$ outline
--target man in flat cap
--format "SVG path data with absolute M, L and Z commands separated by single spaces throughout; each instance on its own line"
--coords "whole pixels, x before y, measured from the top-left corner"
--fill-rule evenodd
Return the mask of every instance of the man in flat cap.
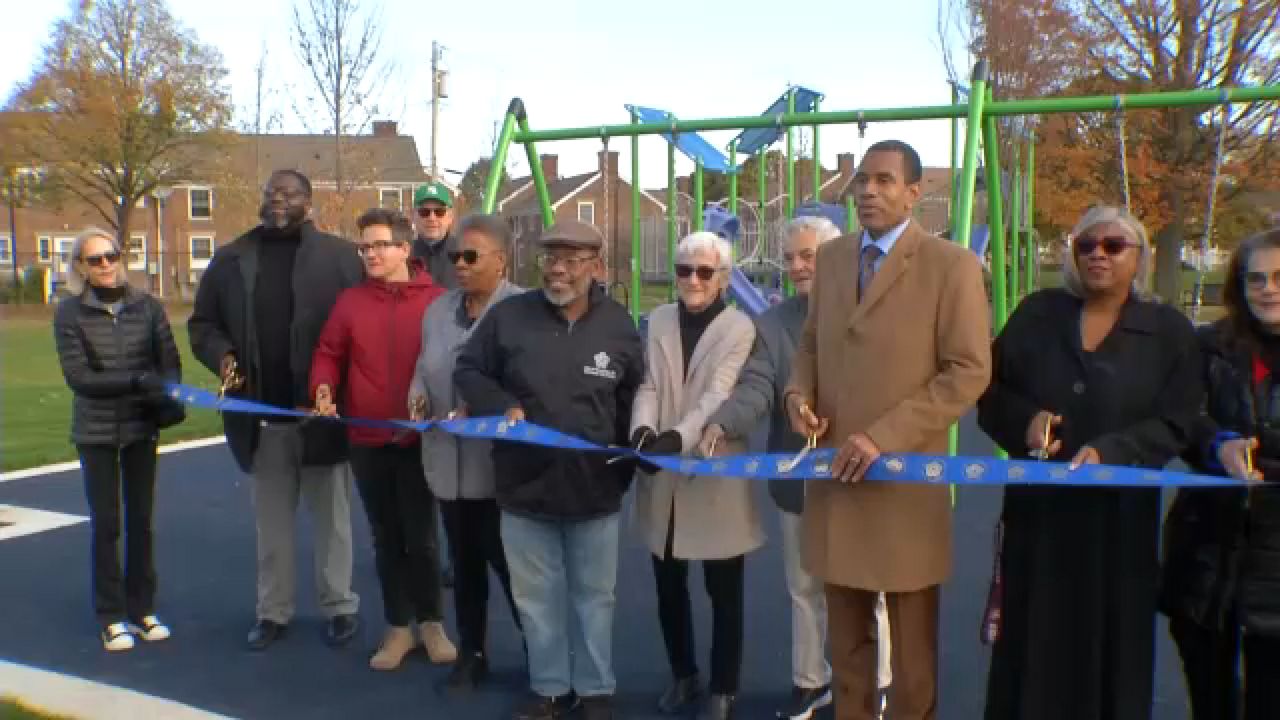
M 540 720 L 564 717 L 582 707 L 588 720 L 611 718 L 615 685 L 611 657 L 621 498 L 629 487 L 635 464 L 626 460 L 609 464 L 603 454 L 500 441 L 493 445 L 497 501 L 502 511 L 501 528 L 514 596 L 527 641 L 532 698 L 514 713 L 515 720 Z M 626 444 L 634 394 L 644 377 L 642 343 L 625 308 L 610 298 L 601 284 L 603 236 L 591 224 L 566 220 L 542 231 L 538 260 L 544 287 L 511 297 L 494 306 L 480 322 L 457 360 L 454 379 L 471 416 L 502 415 L 516 428 L 524 420 L 601 445 Z

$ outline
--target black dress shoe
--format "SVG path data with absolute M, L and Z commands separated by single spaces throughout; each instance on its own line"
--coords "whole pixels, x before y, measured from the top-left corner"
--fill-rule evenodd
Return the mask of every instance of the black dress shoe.
M 249 649 L 255 651 L 263 651 L 285 634 L 287 626 L 269 620 L 258 619 L 248 633 L 247 642 Z
M 818 710 L 831 704 L 832 700 L 832 694 L 830 684 L 818 688 L 793 687 L 790 699 L 786 706 L 776 713 L 776 717 L 782 720 L 810 720 Z
M 555 720 L 566 717 L 580 708 L 581 703 L 576 694 L 571 691 L 569 693 L 556 697 L 548 697 L 532 694 L 526 702 L 516 709 L 511 720 Z
M 678 679 L 663 693 L 658 702 L 658 708 L 663 714 L 674 715 L 679 715 L 688 713 L 702 696 L 702 691 L 699 675 L 695 673 L 690 676 Z
M 701 720 L 731 720 L 734 716 L 735 695 L 712 694 L 707 703 L 697 717 Z
M 444 683 L 445 691 L 456 692 L 464 692 L 474 690 L 488 677 L 489 669 L 486 657 L 480 653 L 462 653 L 454 663 Z
M 355 635 L 360 627 L 359 617 L 354 614 L 335 615 L 328 621 L 326 631 L 326 641 L 330 646 L 338 647 L 347 644 Z
M 582 716 L 583 720 L 613 720 L 613 699 L 611 695 L 599 695 L 597 696 L 588 696 L 581 699 L 583 711 Z

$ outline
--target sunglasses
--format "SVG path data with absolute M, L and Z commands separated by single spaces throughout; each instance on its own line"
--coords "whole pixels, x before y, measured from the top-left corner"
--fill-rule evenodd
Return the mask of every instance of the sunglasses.
M 456 264 L 460 260 L 469 265 L 473 265 L 477 263 L 479 259 L 489 253 L 478 251 L 474 249 L 468 249 L 460 251 L 450 251 L 445 254 L 451 264 Z
M 1114 256 L 1121 254 L 1128 248 L 1136 245 L 1123 236 L 1109 236 L 1098 238 L 1083 236 L 1074 240 L 1073 247 L 1076 254 L 1084 256 L 1091 255 L 1100 245 L 1107 255 Z
M 423 206 L 417 208 L 417 213 L 421 218 L 426 218 L 433 214 L 438 218 L 444 218 L 448 212 L 448 208 L 444 207 L 433 207 Z
M 404 243 L 396 241 L 389 241 L 379 240 L 367 243 L 357 242 L 355 244 L 357 250 L 360 255 L 366 255 L 375 251 L 380 253 L 393 247 L 402 247 Z
M 120 253 L 112 251 L 110 252 L 83 257 L 83 262 L 89 266 L 104 267 L 115 265 L 121 257 Z
M 687 264 L 678 264 L 674 266 L 677 278 L 686 279 L 695 274 L 702 282 L 707 282 L 713 279 L 717 273 L 719 269 L 704 265 L 695 267 Z
M 1280 288 L 1280 270 L 1275 270 L 1270 272 L 1256 271 L 1248 271 L 1244 273 L 1244 278 L 1246 286 L 1249 290 L 1258 291 L 1265 290 L 1270 282 Z

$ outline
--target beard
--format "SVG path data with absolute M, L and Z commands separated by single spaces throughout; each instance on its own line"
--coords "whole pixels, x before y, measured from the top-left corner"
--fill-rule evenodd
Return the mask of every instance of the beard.
M 562 308 L 567 306 L 583 294 L 578 289 L 573 287 L 563 290 L 552 290 L 544 287 L 542 291 L 547 300 L 556 306 Z
M 297 227 L 306 219 L 306 209 L 302 207 L 286 207 L 284 214 L 278 214 L 273 211 L 270 205 L 264 204 L 260 207 L 259 218 L 263 226 L 271 229 L 282 230 Z

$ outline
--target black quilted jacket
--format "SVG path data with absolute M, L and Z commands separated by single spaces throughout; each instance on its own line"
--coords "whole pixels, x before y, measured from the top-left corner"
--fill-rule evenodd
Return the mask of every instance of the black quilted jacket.
M 155 406 L 155 396 L 138 389 L 139 377 L 149 373 L 177 382 L 181 379 L 180 357 L 163 306 L 153 296 L 129 287 L 118 314 L 114 314 L 87 289 L 81 296 L 64 299 L 59 303 L 54 320 L 55 341 L 64 378 L 74 394 L 71 441 L 78 444 L 124 446 L 156 434 L 151 408 Z

